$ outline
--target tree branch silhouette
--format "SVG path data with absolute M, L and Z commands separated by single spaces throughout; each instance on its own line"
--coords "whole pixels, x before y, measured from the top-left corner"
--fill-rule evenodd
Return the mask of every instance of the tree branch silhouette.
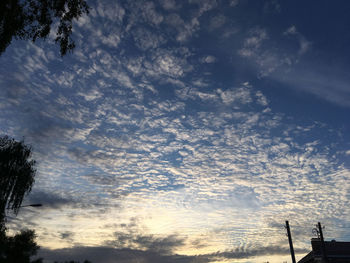
M 74 50 L 75 44 L 71 37 L 73 25 L 73 21 L 85 14 L 89 14 L 89 8 L 85 0 L 2 0 L 0 3 L 0 56 L 11 43 L 13 39 L 31 40 L 34 42 L 38 39 L 46 39 L 50 32 L 54 22 L 58 22 L 55 41 L 60 47 L 60 53 L 62 57 L 68 52 Z
M 34 183 L 34 179 L 36 172 L 35 165 L 36 161 L 31 159 L 32 154 L 32 150 L 30 146 L 25 145 L 23 141 L 19 142 L 7 136 L 0 137 L 0 219 L 2 223 L 5 218 L 7 209 L 12 210 L 16 215 L 23 201 L 24 196 L 30 192 Z

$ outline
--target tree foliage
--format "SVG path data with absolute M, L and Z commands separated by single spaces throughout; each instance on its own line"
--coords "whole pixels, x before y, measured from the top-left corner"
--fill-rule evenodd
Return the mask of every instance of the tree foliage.
M 6 213 L 6 209 L 11 209 L 16 214 L 21 206 L 24 196 L 30 192 L 34 181 L 34 177 L 36 172 L 35 167 L 35 161 L 31 159 L 32 152 L 31 147 L 25 145 L 23 141 L 19 142 L 7 136 L 0 137 L 0 225 L 4 224 Z
M 84 13 L 89 14 L 89 8 L 85 0 L 0 0 L 0 56 L 10 44 L 13 38 L 17 39 L 30 40 L 35 41 L 39 38 L 46 39 L 50 32 L 53 23 L 58 22 L 55 41 L 60 47 L 60 53 L 62 56 L 74 49 L 75 44 L 71 37 L 72 31 L 72 25 L 74 20 L 80 18 Z
M 14 236 L 7 237 L 7 236 L 3 237 L 0 241 L 1 242 L 0 247 L 0 263 L 14 263 L 12 262 L 21 263 L 41 263 L 42 261 L 41 259 L 37 259 L 31 262 L 31 257 L 35 256 L 39 248 L 35 241 L 35 232 L 32 230 L 23 230 Z

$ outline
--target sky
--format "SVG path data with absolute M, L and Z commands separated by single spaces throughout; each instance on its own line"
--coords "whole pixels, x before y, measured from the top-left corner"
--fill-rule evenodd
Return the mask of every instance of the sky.
M 46 41 L 14 41 L 0 57 L 0 135 L 8 135 L 31 145 L 37 165 L 36 183 L 22 204 L 43 203 L 42 208 L 22 208 L 17 216 L 10 215 L 8 225 L 12 233 L 22 228 L 35 229 L 41 255 L 48 263 L 57 260 L 89 260 L 95 263 L 144 263 L 270 262 L 274 263 L 291 262 L 284 223 L 289 219 L 297 260 L 307 254 L 311 248 L 312 230 L 318 222 L 322 223 L 326 240 L 350 241 L 350 76 L 348 72 L 350 67 L 350 2 L 345 0 L 336 1 L 220 0 L 188 0 L 122 1 L 89 1 L 90 14 L 79 19 L 73 26 L 74 52 L 61 57 L 52 32 Z

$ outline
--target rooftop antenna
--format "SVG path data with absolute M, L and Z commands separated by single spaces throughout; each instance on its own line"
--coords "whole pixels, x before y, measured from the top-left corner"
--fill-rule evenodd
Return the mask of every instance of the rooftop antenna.
M 329 262 L 326 254 L 326 249 L 324 240 L 323 235 L 321 224 L 322 223 L 318 222 L 319 238 L 320 236 L 322 250 L 323 254 L 323 258 L 324 262 L 328 263 Z

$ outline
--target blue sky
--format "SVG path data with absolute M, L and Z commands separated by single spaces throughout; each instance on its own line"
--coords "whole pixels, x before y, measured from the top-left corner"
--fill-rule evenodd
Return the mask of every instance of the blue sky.
M 9 222 L 13 231 L 23 226 L 36 229 L 43 256 L 51 260 L 88 258 L 94 262 L 259 262 L 291 262 L 283 223 L 289 219 L 298 258 L 309 252 L 313 226 L 320 220 L 325 226 L 325 237 L 331 239 L 350 240 L 349 177 L 350 154 L 349 117 L 350 110 L 349 63 L 350 21 L 348 17 L 350 5 L 347 1 L 252 1 L 246 0 L 206 1 L 107 1 L 89 2 L 91 13 L 75 23 L 73 37 L 76 43 L 74 52 L 61 58 L 52 33 L 46 41 L 30 42 L 14 41 L 0 58 L 0 132 L 24 140 L 33 146 L 38 171 L 35 186 L 25 202 L 42 202 L 43 209 L 22 209 L 17 218 Z

